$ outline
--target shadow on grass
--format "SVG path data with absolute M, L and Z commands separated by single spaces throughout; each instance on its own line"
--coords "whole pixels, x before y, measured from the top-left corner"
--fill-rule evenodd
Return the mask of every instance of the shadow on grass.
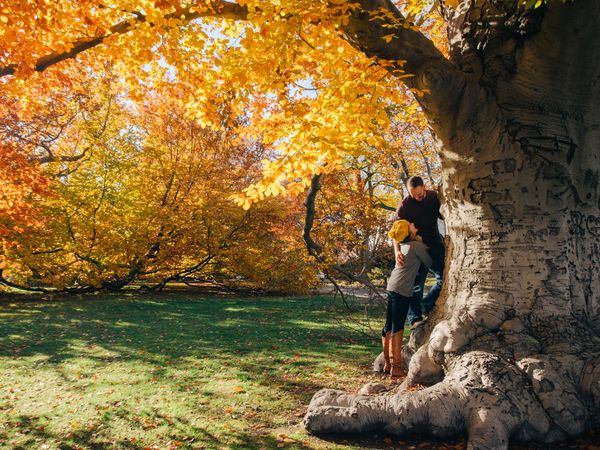
M 48 363 L 59 363 L 69 359 L 83 356 L 104 361 L 115 356 L 97 356 L 80 347 L 97 345 L 120 358 L 134 359 L 149 363 L 157 363 L 167 358 L 173 359 L 210 357 L 233 361 L 240 355 L 275 353 L 294 354 L 310 352 L 317 344 L 321 353 L 335 347 L 339 350 L 340 342 L 350 344 L 357 341 L 356 334 L 336 325 L 336 317 L 324 309 L 326 299 L 304 299 L 192 299 L 178 294 L 167 297 L 154 294 L 145 298 L 140 295 L 133 297 L 58 301 L 51 303 L 0 303 L 0 321 L 3 331 L 0 341 L 0 356 L 23 357 L 38 355 L 48 356 Z M 353 361 L 352 351 L 342 352 L 342 358 Z
M 59 446 L 60 450 L 72 450 L 84 448 L 91 449 L 144 449 L 153 448 L 133 438 L 113 440 L 108 439 L 97 426 L 72 431 L 67 436 L 59 435 L 46 431 L 45 422 L 41 421 L 38 417 L 22 415 L 12 422 L 4 426 L 27 429 L 27 434 L 21 442 L 11 447 L 15 450 L 27 450 L 46 447 L 42 447 L 43 443 L 50 442 L 60 442 Z M 198 448 L 224 448 L 222 439 L 204 429 L 192 426 L 184 419 L 156 415 L 157 419 L 168 420 L 171 426 L 169 433 L 172 437 L 172 443 L 169 448 L 185 449 Z M 280 443 L 275 437 L 267 435 L 254 435 L 246 433 L 233 432 L 228 435 L 227 449 L 240 449 L 277 448 Z M 299 449 L 307 449 L 311 448 L 297 441 L 292 448 Z M 178 435 L 188 435 L 191 429 L 194 434 L 195 438 L 182 438 L 178 441 Z M 201 441 L 201 446 L 197 447 L 196 441 Z
M 305 407 L 314 393 L 322 387 L 323 380 L 314 381 L 309 374 L 320 369 L 331 357 L 338 364 L 357 367 L 357 362 L 367 356 L 371 341 L 339 325 L 340 309 L 332 306 L 330 298 L 202 298 L 179 293 L 156 294 L 128 294 L 96 296 L 47 302 L 0 301 L 0 357 L 16 371 L 35 370 L 38 364 L 52 371 L 70 391 L 89 392 L 85 378 L 94 372 L 106 371 L 106 364 L 116 362 L 125 366 L 144 364 L 151 372 L 151 379 L 139 379 L 140 383 L 154 383 L 145 392 L 150 392 L 163 382 L 181 391 L 192 389 L 190 395 L 219 401 L 220 392 L 212 393 L 206 386 L 211 379 L 200 370 L 186 370 L 193 364 L 208 368 L 209 375 L 228 369 L 232 378 L 280 393 L 293 404 L 292 409 Z M 35 448 L 40 441 L 57 440 L 62 448 L 144 448 L 149 443 L 107 435 L 106 428 L 98 430 L 99 422 L 53 435 L 37 422 L 44 420 L 31 415 L 18 429 L 26 430 L 27 435 L 19 440 L 19 448 Z M 210 449 L 222 446 L 223 435 L 218 436 L 187 421 L 185 416 L 160 417 L 157 411 L 147 411 L 147 416 L 168 429 L 167 435 L 175 442 L 183 442 L 178 448 L 193 448 L 190 436 Z M 281 442 L 267 432 L 226 430 L 227 448 L 277 448 Z M 120 417 L 135 428 L 134 405 Z M 119 383 L 137 382 L 126 378 L 131 375 L 115 373 Z M 261 411 L 257 420 L 268 421 L 271 411 Z M 173 370 L 179 371 L 177 382 L 168 384 Z M 299 441 L 285 447 L 309 448 Z M 105 420 L 112 420 L 116 412 L 106 413 Z M 83 380 L 76 371 L 83 367 Z M 94 403 L 108 400 L 94 397 Z

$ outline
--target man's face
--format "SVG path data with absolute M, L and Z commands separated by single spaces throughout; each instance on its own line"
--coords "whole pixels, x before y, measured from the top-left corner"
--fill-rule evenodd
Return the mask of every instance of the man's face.
M 425 197 L 426 195 L 426 191 L 425 186 L 420 186 L 416 187 L 408 187 L 408 189 L 409 195 L 417 201 L 422 201 Z

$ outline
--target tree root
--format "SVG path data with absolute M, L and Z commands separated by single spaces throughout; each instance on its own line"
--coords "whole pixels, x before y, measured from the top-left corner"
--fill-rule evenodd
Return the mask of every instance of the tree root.
M 446 375 L 443 381 L 419 391 L 371 396 L 350 394 L 342 391 L 327 389 L 319 391 L 312 399 L 304 422 L 307 429 L 314 434 L 358 432 L 379 430 L 392 434 L 426 433 L 438 437 L 467 433 L 469 449 L 503 449 L 508 447 L 509 440 L 553 442 L 581 433 L 589 423 L 586 405 L 581 402 L 575 388 L 575 383 L 556 366 L 559 362 L 541 358 L 520 361 L 515 365 L 489 352 L 470 351 L 462 355 L 445 356 Z M 581 369 L 591 392 L 597 395 L 599 390 L 592 380 L 599 370 L 596 365 Z M 415 355 L 426 354 L 426 346 L 422 346 Z

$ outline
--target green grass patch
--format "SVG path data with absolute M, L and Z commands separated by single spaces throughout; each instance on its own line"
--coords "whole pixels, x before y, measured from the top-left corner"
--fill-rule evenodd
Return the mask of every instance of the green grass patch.
M 340 324 L 340 318 L 361 319 L 362 311 L 350 316 L 329 297 L 283 298 L 204 298 L 182 293 L 134 295 L 124 293 L 55 301 L 0 302 L 0 447 L 29 449 L 126 448 L 352 448 L 356 445 L 321 440 L 308 435 L 300 424 L 312 394 L 322 387 L 355 390 L 366 382 L 380 379 L 371 373 L 372 361 L 380 351 L 378 336 L 368 337 Z M 382 309 L 373 314 L 373 327 L 380 327 L 384 314 Z

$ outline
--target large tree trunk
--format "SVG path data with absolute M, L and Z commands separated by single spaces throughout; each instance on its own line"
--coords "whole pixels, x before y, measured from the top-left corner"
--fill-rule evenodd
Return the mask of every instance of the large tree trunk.
M 417 72 L 412 86 L 430 89 L 422 104 L 439 139 L 443 171 L 443 206 L 448 236 L 447 267 L 442 296 L 427 326 L 413 334 L 406 356 L 410 358 L 409 373 L 402 389 L 418 383 L 437 383 L 421 391 L 372 396 L 353 395 L 327 389 L 315 394 L 304 421 L 312 432 L 358 432 L 375 429 L 400 434 L 419 430 L 440 436 L 468 432 L 470 448 L 506 448 L 510 439 L 554 442 L 576 435 L 600 423 L 600 191 L 600 4 L 596 1 L 554 2 L 547 8 L 528 13 L 501 0 L 464 2 L 457 11 L 447 11 L 451 43 L 451 59 L 462 75 L 448 78 L 443 65 Z

